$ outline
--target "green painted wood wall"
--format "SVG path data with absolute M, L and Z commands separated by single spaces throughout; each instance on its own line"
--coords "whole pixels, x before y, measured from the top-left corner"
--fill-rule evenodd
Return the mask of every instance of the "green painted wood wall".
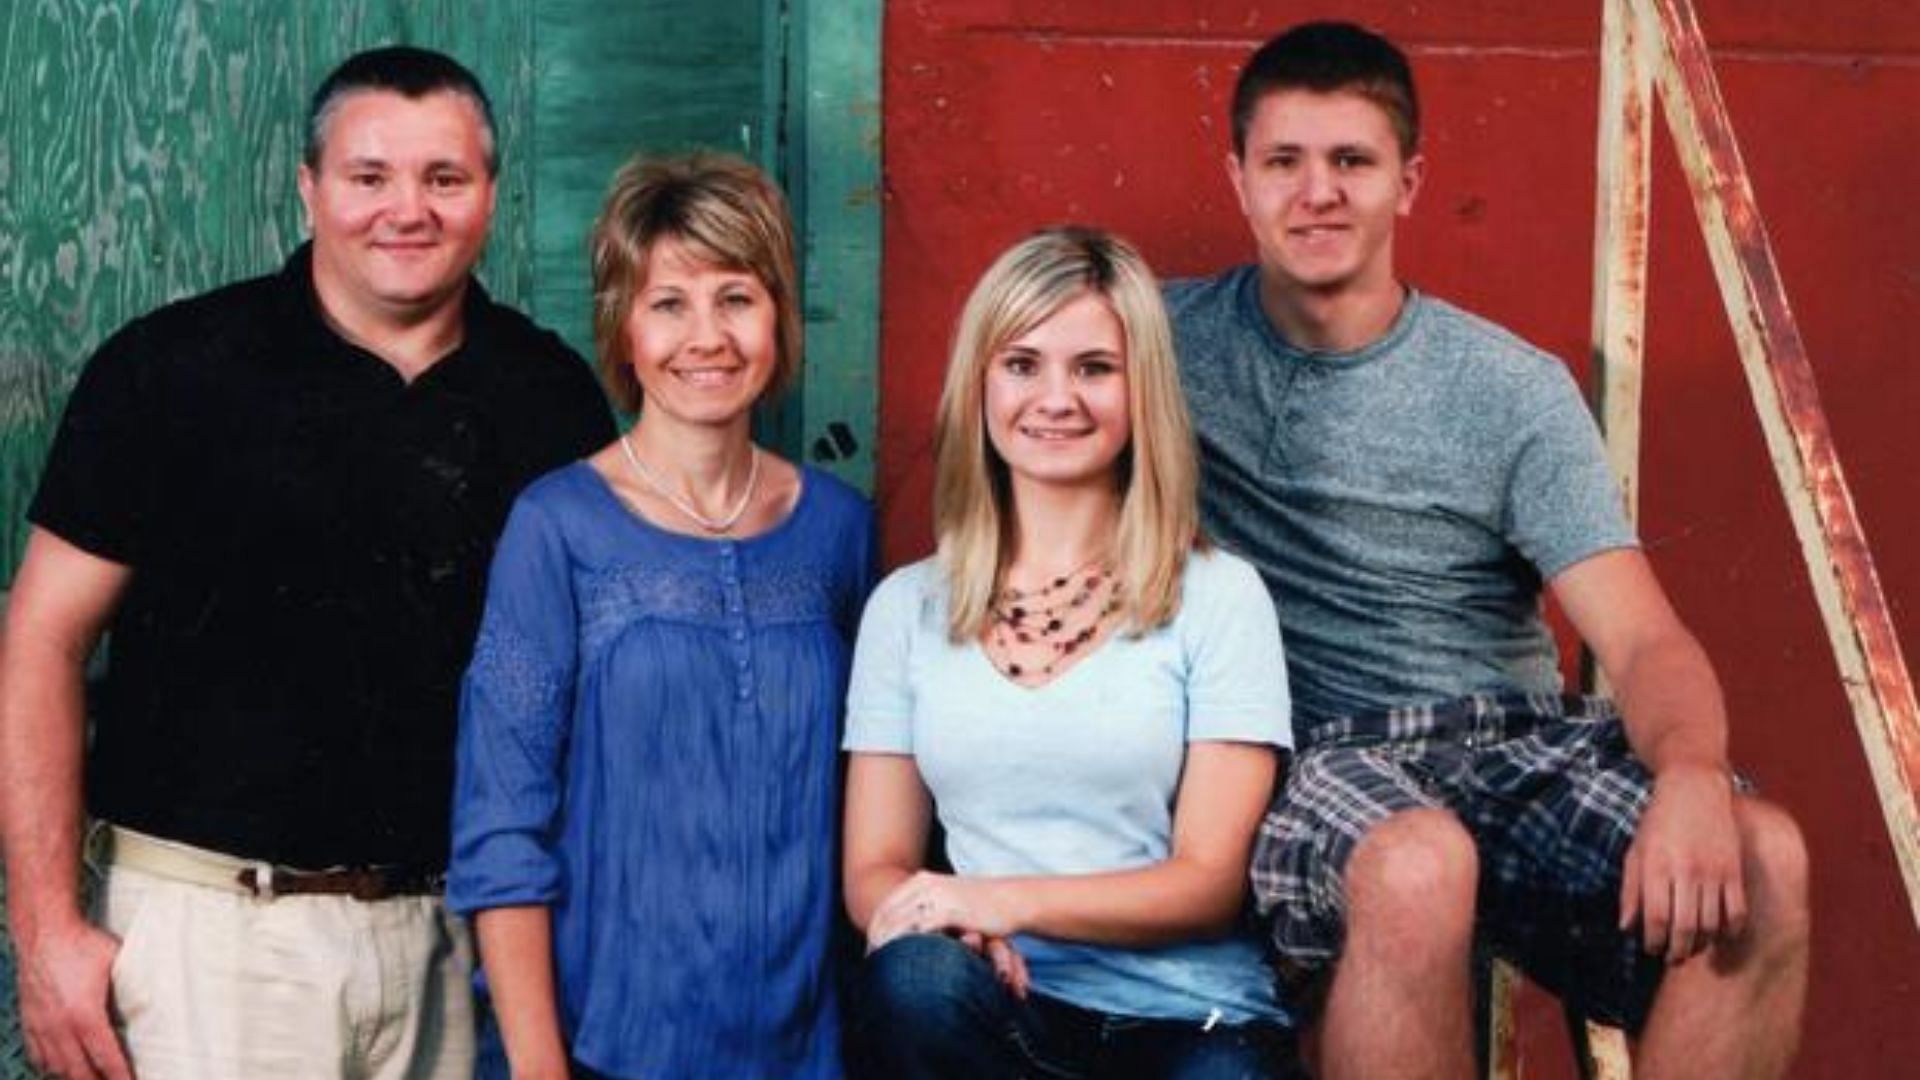
M 863 490 L 873 492 L 877 419 L 881 248 L 881 0 L 794 0 L 785 17 L 786 100 L 777 113 L 783 120 L 783 176 L 794 199 L 804 252 L 807 366 L 797 401 L 787 414 L 794 445 L 810 462 L 833 470 Z
M 567 0 L 12 0 L 0 7 L 0 374 L 0 572 L 10 581 L 24 535 L 23 515 L 63 402 L 89 352 L 122 322 L 168 301 L 274 268 L 305 234 L 294 182 L 307 97 L 329 68 L 355 49 L 401 41 L 444 49 L 475 70 L 492 95 L 504 154 L 497 219 L 481 275 L 495 296 L 525 308 L 590 355 L 584 239 L 613 169 L 632 152 L 710 147 L 742 152 L 787 182 L 803 242 L 809 358 L 801 388 L 761 424 L 763 437 L 866 488 L 872 479 L 879 239 L 879 0 L 642 0 L 614 5 Z M 19 1045 L 11 957 L 0 935 L 0 1080 L 29 1076 Z

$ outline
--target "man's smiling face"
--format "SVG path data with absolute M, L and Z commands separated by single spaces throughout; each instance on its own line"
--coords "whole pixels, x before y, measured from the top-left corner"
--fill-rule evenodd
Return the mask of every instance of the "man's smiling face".
M 1404 156 L 1391 118 L 1383 108 L 1354 91 L 1280 90 L 1261 98 L 1248 126 L 1243 156 L 1227 158 L 1228 175 L 1256 240 L 1264 274 L 1294 287 L 1325 293 L 1393 287 L 1393 238 L 1398 218 L 1410 212 L 1420 181 L 1421 158 Z

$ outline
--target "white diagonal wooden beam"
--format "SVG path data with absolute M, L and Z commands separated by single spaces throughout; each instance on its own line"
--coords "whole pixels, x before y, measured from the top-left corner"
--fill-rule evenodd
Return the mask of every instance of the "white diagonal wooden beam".
M 1642 25 L 1660 27 L 1655 79 L 1732 327 L 1743 367 L 1873 777 L 1916 925 L 1920 920 L 1920 712 L 1869 548 L 1838 459 L 1802 339 L 1799 334 L 1690 0 L 1635 0 Z

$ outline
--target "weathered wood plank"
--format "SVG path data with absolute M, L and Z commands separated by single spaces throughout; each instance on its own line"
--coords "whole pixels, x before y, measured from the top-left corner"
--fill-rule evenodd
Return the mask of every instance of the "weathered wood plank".
M 1618 480 L 1628 518 L 1637 521 L 1640 483 L 1640 443 L 1651 197 L 1652 65 L 1655 28 L 1642 26 L 1631 0 L 1603 0 L 1600 90 L 1598 120 L 1592 328 L 1592 356 L 1598 418 L 1605 435 L 1609 461 Z M 1587 1020 L 1568 1011 L 1567 1018 L 1576 1055 L 1586 1077 L 1625 1080 L 1633 1071 L 1622 1032 Z M 1607 679 L 1588 653 L 1583 664 L 1590 690 L 1608 693 Z
M 769 168 L 777 166 L 773 124 L 762 115 L 766 106 L 762 52 L 768 41 L 761 0 L 711 0 L 697 5 L 680 0 L 649 0 L 616 6 L 582 0 L 544 0 L 535 7 L 534 46 L 538 90 L 533 110 L 534 208 L 532 312 L 586 354 L 592 356 L 587 237 L 615 168 L 635 151 L 667 152 L 704 147 L 739 152 Z
M 1482 1034 L 1485 1044 L 1485 1074 L 1488 1080 L 1518 1080 L 1522 1075 L 1515 1016 L 1519 974 L 1506 962 L 1494 959 L 1484 971 L 1486 1002 L 1485 1028 Z
M 878 402 L 877 380 L 881 233 L 880 0 L 796 0 L 789 21 L 788 63 L 790 95 L 784 115 L 788 158 L 787 181 L 799 218 L 805 277 L 807 368 L 800 396 L 798 447 L 809 461 L 868 491 L 872 490 Z
M 1648 239 L 1650 234 L 1650 175 L 1652 116 L 1652 75 L 1646 53 L 1652 46 L 1634 18 L 1631 0 L 1604 0 L 1598 137 L 1592 328 L 1592 360 L 1599 417 L 1613 470 L 1621 485 L 1629 519 L 1638 519 L 1639 445 L 1646 305 Z

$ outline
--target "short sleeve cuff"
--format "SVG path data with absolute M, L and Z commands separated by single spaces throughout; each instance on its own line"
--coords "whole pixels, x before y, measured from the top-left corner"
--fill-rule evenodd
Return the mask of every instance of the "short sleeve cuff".
M 1269 704 L 1236 708 L 1210 708 L 1202 704 L 1192 704 L 1187 736 L 1188 742 L 1221 741 L 1269 745 L 1285 749 L 1293 745 L 1288 711 L 1285 707 Z
M 77 515 L 66 513 L 37 498 L 30 507 L 26 516 L 29 523 L 94 556 L 123 565 L 134 565 L 134 546 L 112 529 L 97 527 Z
M 1611 551 L 1624 550 L 1638 550 L 1641 546 L 1637 538 L 1630 533 L 1606 537 L 1575 547 L 1541 553 L 1535 564 L 1543 581 L 1550 581 L 1562 572 L 1588 559 Z
M 492 908 L 551 904 L 560 898 L 560 869 L 554 857 L 530 836 L 500 833 L 455 854 L 446 882 L 446 902 L 450 911 L 463 915 Z
M 850 715 L 842 748 L 848 752 L 910 755 L 913 751 L 910 720 L 905 717 L 888 717 L 869 714 Z

